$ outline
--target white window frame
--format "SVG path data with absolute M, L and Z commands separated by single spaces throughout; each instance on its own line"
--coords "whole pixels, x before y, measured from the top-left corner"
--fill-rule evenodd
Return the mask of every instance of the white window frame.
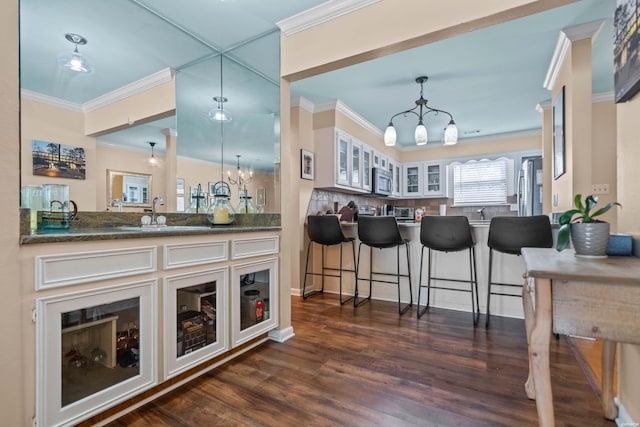
M 449 195 L 453 198 L 454 206 L 480 206 L 503 205 L 508 204 L 508 196 L 513 193 L 513 186 L 512 182 L 513 172 L 513 158 L 500 157 L 496 159 L 489 159 L 471 160 L 463 163 L 459 162 L 454 162 L 447 166 L 450 185 L 450 190 Z M 501 179 L 503 186 L 502 194 L 495 194 L 496 197 L 490 198 L 483 196 L 481 200 L 470 198 L 464 198 L 460 201 L 460 193 L 456 189 L 456 169 L 473 167 L 478 166 L 486 167 L 488 163 L 504 166 Z M 469 195 L 478 194 L 477 190 L 467 194 Z

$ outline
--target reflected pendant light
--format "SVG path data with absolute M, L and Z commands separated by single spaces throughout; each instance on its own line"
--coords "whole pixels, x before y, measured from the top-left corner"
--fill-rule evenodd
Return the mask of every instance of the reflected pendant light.
M 386 146 L 393 146 L 396 144 L 397 134 L 392 120 L 399 115 L 415 114 L 419 120 L 414 133 L 415 143 L 419 146 L 427 144 L 428 140 L 428 133 L 423 121 L 424 116 L 430 113 L 437 115 L 441 113 L 449 116 L 450 120 L 445 132 L 444 141 L 445 145 L 452 145 L 458 142 L 458 130 L 451 114 L 446 111 L 429 107 L 428 102 L 423 96 L 423 85 L 428 79 L 427 75 L 416 78 L 416 82 L 420 85 L 420 98 L 415 101 L 416 106 L 408 110 L 402 111 L 392 116 L 386 129 L 384 135 L 384 141 Z
M 217 97 L 213 97 L 213 100 L 218 103 L 218 107 L 209 111 L 208 116 L 210 120 L 217 121 L 231 121 L 232 117 L 229 111 L 223 108 L 223 104 L 229 100 L 227 98 L 219 96 L 215 96 Z
M 59 66 L 64 69 L 78 73 L 85 74 L 89 74 L 93 73 L 94 69 L 92 65 L 78 50 L 78 45 L 87 45 L 87 39 L 80 35 L 72 33 L 68 33 L 64 35 L 68 41 L 75 44 L 75 49 L 71 52 L 67 52 L 60 55 L 57 61 Z
M 148 143 L 151 147 L 151 155 L 148 161 L 150 165 L 157 165 L 158 163 L 158 161 L 156 157 L 155 159 L 154 152 L 154 147 L 156 144 L 156 142 L 148 142 Z

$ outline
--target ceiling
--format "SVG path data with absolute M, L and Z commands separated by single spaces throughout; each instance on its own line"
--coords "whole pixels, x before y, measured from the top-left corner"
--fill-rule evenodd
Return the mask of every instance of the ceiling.
M 212 97 L 220 94 L 219 81 L 202 90 L 196 83 L 219 72 L 221 53 L 230 88 L 234 82 L 253 91 L 251 97 L 225 91 L 229 98 L 228 109 L 234 112 L 233 129 L 238 133 L 224 135 L 234 141 L 257 141 L 256 137 L 248 133 L 258 114 L 266 115 L 268 108 L 258 100 L 271 97 L 279 81 L 278 36 L 276 22 L 319 4 L 323 0 L 190 0 L 189 7 L 172 0 L 21 0 L 21 87 L 37 93 L 65 100 L 80 105 L 169 67 L 184 76 L 184 95 L 178 95 L 178 116 L 139 126 L 98 138 L 102 142 L 146 149 L 149 141 L 158 141 L 156 153 L 164 150 L 163 128 L 178 128 L 178 155 L 206 159 L 212 145 L 207 111 L 215 106 Z M 413 107 L 420 92 L 414 78 L 423 75 L 429 76 L 423 91 L 430 106 L 451 112 L 458 126 L 461 140 L 471 138 L 540 129 L 540 115 L 535 109 L 537 103 L 550 99 L 550 92 L 542 87 L 561 29 L 600 19 L 606 20 L 594 43 L 593 93 L 613 91 L 612 25 L 616 0 L 582 0 L 576 3 L 303 80 L 292 84 L 292 96 L 302 96 L 317 104 L 338 99 L 382 131 L 393 114 Z M 88 44 L 79 48 L 80 53 L 90 59 L 96 70 L 92 75 L 72 75 L 57 68 L 56 56 L 74 47 L 63 36 L 69 32 L 81 34 L 88 39 Z M 237 144 L 225 153 L 225 162 L 239 153 L 258 169 L 262 157 L 273 159 L 273 144 L 260 142 L 241 147 Z M 400 146 L 413 147 L 414 118 L 400 116 L 394 120 Z M 446 117 L 429 115 L 426 123 L 431 143 L 440 143 L 447 122 Z M 272 115 L 260 122 L 261 129 L 279 120 Z

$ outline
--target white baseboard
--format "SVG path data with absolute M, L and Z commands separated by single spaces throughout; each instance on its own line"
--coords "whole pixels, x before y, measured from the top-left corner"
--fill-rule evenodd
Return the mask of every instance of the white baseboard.
M 277 342 L 282 343 L 290 339 L 295 336 L 293 329 L 291 326 L 283 329 L 275 329 L 270 331 L 268 335 L 270 339 Z
M 640 423 L 634 421 L 625 409 L 624 406 L 617 397 L 614 400 L 618 408 L 618 416 L 615 420 L 617 427 L 636 427 L 640 426 Z

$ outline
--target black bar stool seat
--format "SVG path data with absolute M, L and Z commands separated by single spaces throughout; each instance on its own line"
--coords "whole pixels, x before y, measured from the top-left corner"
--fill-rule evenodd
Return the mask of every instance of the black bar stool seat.
M 307 229 L 310 240 L 308 244 L 302 295 L 304 299 L 324 292 L 325 282 L 326 276 L 339 278 L 339 283 L 340 303 L 344 304 L 354 299 L 355 295 L 343 300 L 342 293 L 342 272 L 354 272 L 354 282 L 357 277 L 356 268 L 355 245 L 355 239 L 352 237 L 345 237 L 337 217 L 333 215 L 312 215 L 307 217 Z M 322 268 L 321 272 L 308 272 L 309 256 L 312 243 L 316 243 L 322 246 Z M 338 268 L 332 267 L 327 267 L 325 263 L 325 247 L 340 245 L 340 262 Z M 343 243 L 351 243 L 354 269 L 349 269 L 343 268 Z M 321 289 L 312 291 L 307 294 L 306 290 L 307 278 L 308 275 L 318 275 L 322 277 Z M 327 270 L 340 272 L 337 274 L 332 274 L 326 273 Z
M 506 254 L 520 256 L 522 247 L 552 248 L 553 244 L 552 232 L 549 217 L 545 215 L 519 217 L 511 216 L 498 216 L 491 219 L 487 244 L 490 248 L 489 257 L 488 284 L 486 320 L 486 327 L 489 327 L 490 319 L 490 305 L 491 295 L 498 295 L 512 297 L 521 297 L 521 292 L 516 293 L 508 291 L 513 288 L 522 288 L 523 284 L 500 283 L 492 281 L 493 252 L 497 251 Z M 498 286 L 498 291 L 492 290 L 492 286 Z
M 360 216 L 358 220 L 358 236 L 360 240 L 358 248 L 358 258 L 356 270 L 360 272 L 360 258 L 362 251 L 362 245 L 370 246 L 369 273 L 369 277 L 359 277 L 357 273 L 354 306 L 359 306 L 371 300 L 372 291 L 372 282 L 395 284 L 397 285 L 398 293 L 398 310 L 400 315 L 404 314 L 413 304 L 412 292 L 411 273 L 409 259 L 409 241 L 402 238 L 395 217 L 386 217 Z M 373 249 L 388 249 L 391 248 L 396 248 L 397 256 L 397 268 L 396 273 L 375 271 L 373 269 Z M 401 302 L 400 279 L 404 277 L 408 279 L 409 287 L 410 302 L 403 307 Z M 358 300 L 358 282 L 366 279 L 369 283 L 369 292 L 368 296 Z M 400 247 L 404 245 L 406 249 L 407 265 L 407 274 L 400 273 Z M 396 277 L 395 281 L 386 280 L 382 278 L 373 278 L 377 276 L 385 277 L 390 276 Z
M 420 237 L 422 245 L 421 254 L 417 318 L 419 318 L 429 309 L 430 293 L 431 289 L 440 289 L 454 291 L 471 292 L 473 325 L 477 325 L 480 314 L 475 249 L 475 244 L 467 216 L 428 216 L 421 219 Z M 446 253 L 469 250 L 469 280 L 440 277 L 433 277 L 432 272 L 432 250 Z M 444 282 L 452 282 L 469 283 L 470 287 L 468 290 L 455 287 L 434 286 L 430 284 L 432 280 Z M 427 282 L 426 287 L 422 282 L 422 277 L 425 247 L 428 249 L 428 263 Z M 420 311 L 420 303 L 421 291 L 423 287 L 427 288 L 427 298 L 425 307 Z

